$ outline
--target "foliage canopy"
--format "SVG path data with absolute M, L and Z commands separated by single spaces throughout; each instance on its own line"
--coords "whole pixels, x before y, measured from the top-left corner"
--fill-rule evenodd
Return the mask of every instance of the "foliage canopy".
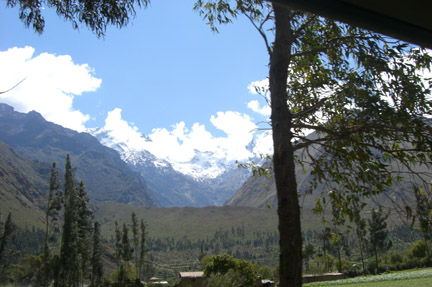
M 45 7 L 51 8 L 55 8 L 58 15 L 62 18 L 71 22 L 74 29 L 78 29 L 79 23 L 83 23 L 95 33 L 99 37 L 104 36 L 107 26 L 112 25 L 116 26 L 120 28 L 126 26 L 129 22 L 131 17 L 135 17 L 135 6 L 146 7 L 150 4 L 150 0 L 119 0 L 115 1 L 105 0 L 68 0 L 64 1 L 48 0 L 7 0 L 7 6 L 12 7 L 19 6 L 19 17 L 27 27 L 31 26 L 37 34 L 42 34 L 45 26 L 45 20 L 42 12 Z

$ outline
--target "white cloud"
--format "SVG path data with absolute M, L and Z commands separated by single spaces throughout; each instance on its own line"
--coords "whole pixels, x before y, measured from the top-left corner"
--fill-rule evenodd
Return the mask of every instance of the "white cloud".
M 145 143 L 145 139 L 141 135 L 136 127 L 131 125 L 126 121 L 121 118 L 121 114 L 122 110 L 117 108 L 109 112 L 105 121 L 105 125 L 104 129 L 109 132 L 110 139 L 115 142 L 125 141 L 129 148 L 136 149 L 140 149 L 143 144 Z
M 97 90 L 101 84 L 101 79 L 94 77 L 94 71 L 86 64 L 75 64 L 70 55 L 65 55 L 57 56 L 52 54 L 44 53 L 34 56 L 35 49 L 31 47 L 19 48 L 15 47 L 8 50 L 0 52 L 0 91 L 8 90 L 20 81 L 25 78 L 21 84 L 8 92 L 0 95 L 0 101 L 12 105 L 17 111 L 24 112 L 35 110 L 43 115 L 47 120 L 78 131 L 85 131 L 84 125 L 91 117 L 73 108 L 72 104 L 75 96 L 80 96 L 85 92 L 89 92 Z
M 257 155 L 272 155 L 273 153 L 273 141 L 272 134 L 269 130 L 268 132 L 264 132 L 257 135 L 255 139 L 255 146 L 253 150 L 253 153 Z
M 258 94 L 262 95 L 266 94 L 269 89 L 269 82 L 268 78 L 267 78 L 260 81 L 255 81 L 250 83 L 247 88 L 251 94 L 258 95 Z
M 263 79 L 265 80 L 251 82 L 247 87 L 250 93 L 254 95 L 260 95 L 265 99 L 266 103 L 261 107 L 259 102 L 258 100 L 254 100 L 250 101 L 247 105 L 248 108 L 255 112 L 264 116 L 270 116 L 271 114 L 271 107 L 267 104 L 270 102 L 269 95 L 269 83 L 268 79 Z
M 226 136 L 215 137 L 208 131 L 204 125 L 197 123 L 193 124 L 190 129 L 186 128 L 185 123 L 181 121 L 170 128 L 172 129 L 161 128 L 153 129 L 151 134 L 148 137 L 150 141 L 141 136 L 137 128 L 129 124 L 121 118 L 121 109 L 115 109 L 109 113 L 105 121 L 105 130 L 113 142 L 126 142 L 129 148 L 136 150 L 146 150 L 158 157 L 168 161 L 182 163 L 191 161 L 198 153 L 211 153 L 214 158 L 233 160 L 246 160 L 255 155 L 246 148 L 252 141 L 257 127 L 251 120 L 249 116 L 241 113 L 228 111 L 226 112 L 218 112 L 216 116 L 211 116 L 210 121 L 216 128 L 224 132 Z
M 270 106 L 266 105 L 262 107 L 261 108 L 258 100 L 253 100 L 249 102 L 247 106 L 253 111 L 259 114 L 266 116 L 270 116 L 271 114 L 271 110 Z

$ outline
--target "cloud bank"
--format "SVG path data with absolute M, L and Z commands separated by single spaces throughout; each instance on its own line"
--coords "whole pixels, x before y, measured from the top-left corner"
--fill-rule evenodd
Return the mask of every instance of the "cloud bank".
M 86 64 L 76 64 L 70 55 L 55 55 L 47 53 L 36 55 L 33 47 L 18 48 L 14 47 L 6 51 L 0 51 L 0 91 L 8 90 L 22 80 L 25 79 L 21 84 L 6 93 L 0 95 L 0 101 L 10 105 L 20 112 L 38 111 L 47 120 L 80 132 L 87 131 L 85 124 L 91 117 L 72 107 L 74 99 L 86 92 L 94 92 L 100 87 L 102 80 L 95 77 L 93 69 Z M 197 122 L 190 126 L 181 121 L 168 128 L 154 128 L 150 135 L 143 136 L 137 127 L 123 119 L 121 109 L 116 108 L 108 112 L 103 129 L 106 133 L 111 144 L 121 142 L 134 151 L 146 150 L 158 157 L 171 162 L 184 163 L 196 160 L 208 160 L 245 161 L 262 153 L 266 154 L 271 153 L 271 135 L 257 130 L 257 126 L 249 115 L 233 111 L 219 112 L 209 118 L 211 125 L 222 132 L 222 136 L 215 136 L 202 124 Z M 253 111 L 259 114 L 268 116 L 270 112 L 269 107 L 265 106 L 261 107 L 258 101 L 251 101 L 247 106 Z M 258 82 L 254 82 L 248 87 L 252 94 L 256 94 L 252 89 L 253 85 L 261 87 L 266 85 L 266 80 Z
M 271 140 L 271 135 L 264 133 L 257 134 L 257 127 L 248 115 L 230 111 L 224 112 L 218 112 L 217 115 L 212 115 L 210 121 L 214 127 L 224 132 L 226 136 L 215 137 L 206 129 L 205 125 L 194 123 L 190 129 L 182 122 L 177 123 L 169 129 L 163 128 L 159 128 L 153 129 L 151 134 L 146 137 L 139 133 L 138 128 L 130 124 L 121 117 L 121 109 L 117 108 L 108 113 L 103 129 L 113 143 L 119 142 L 123 142 L 127 139 L 126 144 L 129 148 L 136 151 L 147 150 L 159 158 L 165 159 L 170 162 L 188 162 L 194 159 L 197 154 L 210 153 L 214 158 L 221 159 L 226 159 L 229 161 L 243 161 L 254 157 L 260 153 L 268 153 L 271 149 L 268 145 Z M 253 148 L 248 148 L 251 143 L 255 143 Z
M 73 101 L 75 96 L 79 96 L 86 92 L 91 92 L 97 90 L 100 86 L 102 81 L 94 76 L 94 71 L 86 64 L 75 64 L 69 55 L 58 56 L 51 54 L 45 53 L 35 56 L 35 51 L 33 47 L 15 48 L 0 52 L 0 91 L 6 91 L 22 80 L 25 79 L 21 84 L 8 92 L 0 95 L 0 102 L 9 104 L 15 108 L 18 112 L 27 112 L 34 110 L 42 114 L 45 119 L 61 125 L 81 132 L 86 130 L 85 124 L 91 117 L 73 108 Z

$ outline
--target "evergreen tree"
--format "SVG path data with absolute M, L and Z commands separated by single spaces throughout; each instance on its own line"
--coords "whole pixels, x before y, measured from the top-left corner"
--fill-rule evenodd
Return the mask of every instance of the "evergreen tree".
M 8 264 L 8 252 L 7 247 L 8 243 L 12 240 L 16 231 L 16 226 L 12 219 L 12 213 L 9 213 L 5 222 L 3 223 L 1 220 L 1 212 L 0 214 L 0 274 L 1 274 L 3 270 Z
M 115 254 L 117 267 L 120 267 L 121 265 L 122 256 L 123 252 L 122 243 L 122 237 L 120 229 L 117 221 L 115 221 Z
M 101 225 L 97 222 L 94 223 L 92 248 L 91 265 L 92 272 L 91 273 L 91 287 L 98 287 L 102 285 L 103 269 L 102 261 L 103 249 L 101 241 L 100 226 Z
M 62 230 L 62 235 L 57 279 L 55 283 L 55 287 L 75 287 L 79 285 L 80 273 L 79 254 L 78 241 L 79 237 L 78 214 L 78 192 L 75 186 L 74 171 L 71 164 L 69 153 L 66 158 L 64 190 L 65 199 L 64 214 L 64 222 Z
M 388 232 L 387 225 L 386 221 L 389 215 L 384 213 L 381 207 L 377 210 L 373 209 L 371 217 L 368 221 L 369 227 L 369 243 L 372 251 L 375 257 L 376 273 L 380 272 L 379 271 L 379 265 L 378 254 L 380 251 L 384 251 L 388 250 L 391 246 L 391 241 L 387 241 Z
M 145 256 L 147 251 L 146 246 L 146 234 L 147 236 L 146 229 L 143 218 L 142 220 L 141 218 L 140 227 L 140 245 L 139 262 L 138 273 L 138 277 L 141 278 L 141 274 L 145 261 Z
M 81 281 L 82 287 L 84 284 L 84 280 L 88 278 L 89 264 L 91 249 L 91 242 L 92 224 L 93 214 L 88 205 L 89 200 L 87 197 L 83 180 L 79 184 L 77 198 L 77 207 L 78 243 L 77 241 L 78 249 L 79 259 L 81 275 Z
M 122 258 L 124 261 L 126 267 L 127 267 L 129 262 L 132 258 L 132 254 L 133 250 L 130 245 L 130 242 L 128 232 L 128 228 L 126 224 L 127 223 L 123 223 L 122 230 L 122 247 L 123 249 L 122 254 Z
M 58 189 L 60 185 L 58 177 L 58 172 L 56 169 L 56 164 L 54 161 L 52 164 L 50 175 L 49 194 L 48 192 L 47 208 L 45 214 L 45 239 L 44 246 L 43 267 L 44 271 L 43 286 L 47 287 L 51 278 L 50 273 L 50 268 L 49 264 L 50 256 L 49 243 L 51 235 L 50 228 L 53 228 L 55 233 L 59 231 L 58 222 L 59 213 L 62 207 L 62 198 L 61 193 Z
M 132 224 L 131 229 L 133 237 L 134 250 L 135 260 L 135 265 L 137 274 L 137 278 L 139 278 L 139 272 L 138 268 L 139 262 L 138 263 L 139 247 L 139 242 L 138 225 L 138 221 L 135 212 L 132 212 L 131 215 L 131 220 Z

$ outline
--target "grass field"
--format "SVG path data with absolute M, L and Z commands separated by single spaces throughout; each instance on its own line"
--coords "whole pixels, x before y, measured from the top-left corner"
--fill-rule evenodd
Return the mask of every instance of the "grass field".
M 318 282 L 306 284 L 302 285 L 306 287 L 318 286 L 322 287 L 333 286 L 364 287 L 391 287 L 428 287 L 432 286 L 432 268 L 427 268 L 423 269 L 420 269 L 388 273 L 379 275 L 369 276 L 361 276 L 354 278 L 340 280 L 328 282 Z

